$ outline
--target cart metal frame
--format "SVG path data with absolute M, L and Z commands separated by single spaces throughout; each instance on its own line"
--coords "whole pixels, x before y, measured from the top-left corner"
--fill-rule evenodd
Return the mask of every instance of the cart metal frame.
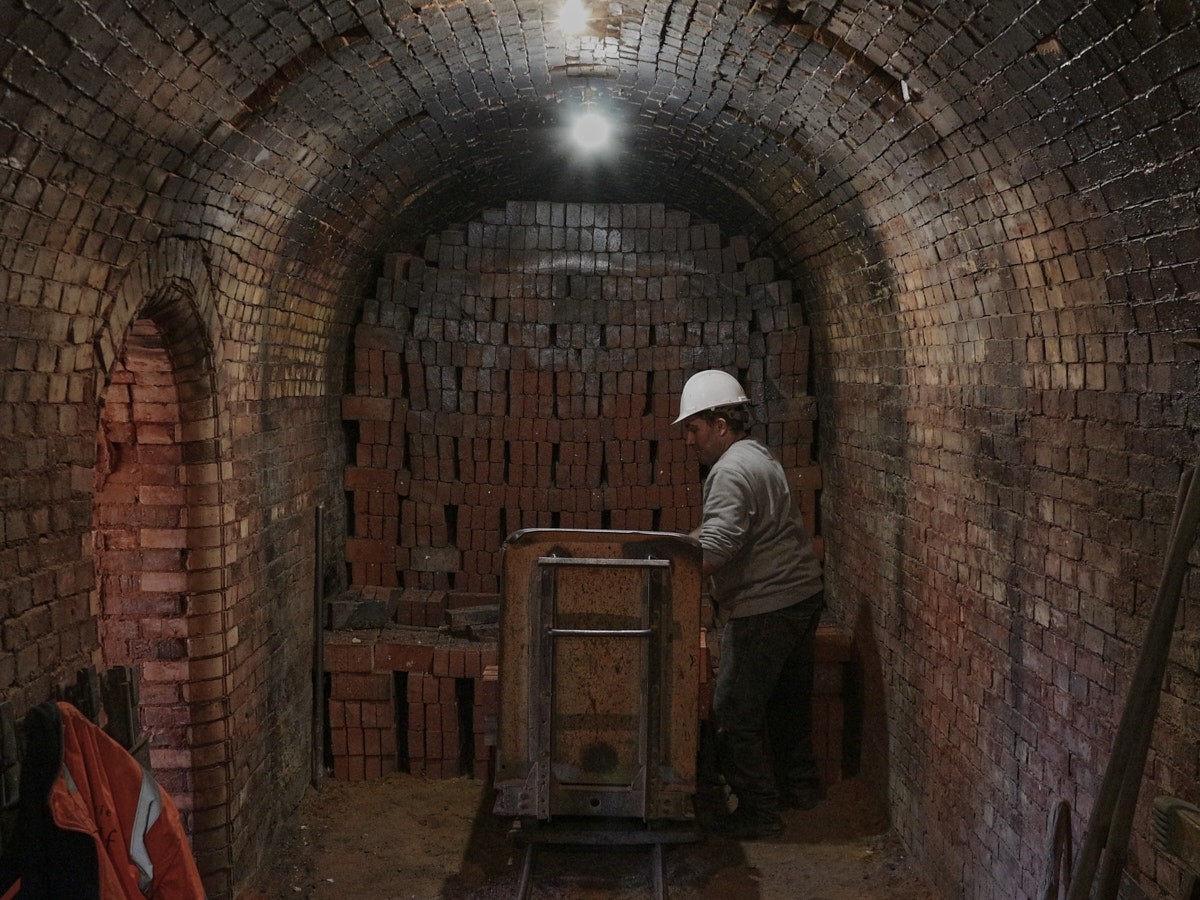
M 684 535 L 638 532 L 544 530 L 519 531 L 506 542 L 501 617 L 500 677 L 501 697 L 497 749 L 497 814 L 518 816 L 510 838 L 526 846 L 517 897 L 530 897 L 537 848 L 551 845 L 585 847 L 646 846 L 651 850 L 654 896 L 666 898 L 662 846 L 697 840 L 693 807 L 698 726 L 700 550 L 697 542 Z

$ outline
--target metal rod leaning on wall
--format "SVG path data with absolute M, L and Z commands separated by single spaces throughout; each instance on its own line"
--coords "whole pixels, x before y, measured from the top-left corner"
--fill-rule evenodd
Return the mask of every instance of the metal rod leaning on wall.
M 325 700 L 324 693 L 324 631 L 325 627 L 324 602 L 324 504 L 319 504 L 315 511 L 314 544 L 314 579 L 313 598 L 314 606 L 313 629 L 313 718 L 311 783 L 313 787 L 320 789 L 324 768 Z
M 1066 800 L 1060 800 L 1056 805 L 1052 814 L 1048 835 L 1048 841 L 1050 848 L 1048 863 L 1037 900 L 1058 900 L 1062 892 L 1070 885 L 1073 847 L 1073 837 L 1070 820 L 1070 807 Z
M 1162 576 L 1114 742 L 1114 748 L 1087 828 L 1066 900 L 1088 900 L 1100 864 L 1101 874 L 1095 900 L 1110 900 L 1115 897 L 1127 851 L 1128 840 L 1171 645 L 1183 579 L 1200 520 L 1200 480 L 1190 468 L 1181 477 L 1175 516 Z

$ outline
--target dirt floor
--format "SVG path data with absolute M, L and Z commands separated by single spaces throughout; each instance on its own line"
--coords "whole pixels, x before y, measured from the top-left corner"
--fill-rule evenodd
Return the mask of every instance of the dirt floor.
M 319 792 L 311 790 L 271 853 L 272 863 L 257 886 L 243 892 L 238 900 L 276 900 L 280 898 L 391 900 L 486 900 L 515 897 L 524 851 L 508 834 L 512 822 L 491 813 L 494 792 L 484 783 L 467 779 L 430 780 L 399 774 L 366 784 L 325 780 Z M 745 900 L 939 900 L 910 873 L 896 839 L 887 831 L 886 814 L 858 778 L 832 786 L 826 799 L 812 811 L 787 811 L 785 833 L 774 839 L 738 843 L 697 829 L 695 842 L 664 845 L 665 884 L 671 899 Z M 539 848 L 533 870 L 533 897 L 612 900 L 653 896 L 651 852 L 643 847 L 574 848 L 551 846 Z M 698 798 L 698 823 L 711 819 L 704 798 Z

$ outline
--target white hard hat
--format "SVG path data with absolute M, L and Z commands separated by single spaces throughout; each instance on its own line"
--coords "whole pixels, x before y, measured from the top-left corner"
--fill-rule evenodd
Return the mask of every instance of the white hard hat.
M 673 424 L 677 424 L 697 413 L 716 408 L 748 403 L 749 399 L 737 379 L 721 370 L 706 370 L 695 374 L 687 380 L 683 388 L 678 416 Z

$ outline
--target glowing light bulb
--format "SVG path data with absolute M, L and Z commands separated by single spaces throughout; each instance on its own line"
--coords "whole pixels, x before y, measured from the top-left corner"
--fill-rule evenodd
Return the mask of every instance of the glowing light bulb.
M 560 28 L 564 33 L 573 34 L 579 34 L 586 30 L 588 23 L 588 12 L 582 0 L 566 0 L 561 10 L 558 22 Z
M 577 145 L 586 150 L 598 149 L 607 144 L 611 131 L 611 123 L 603 116 L 594 112 L 588 112 L 576 119 L 572 131 L 572 136 Z

